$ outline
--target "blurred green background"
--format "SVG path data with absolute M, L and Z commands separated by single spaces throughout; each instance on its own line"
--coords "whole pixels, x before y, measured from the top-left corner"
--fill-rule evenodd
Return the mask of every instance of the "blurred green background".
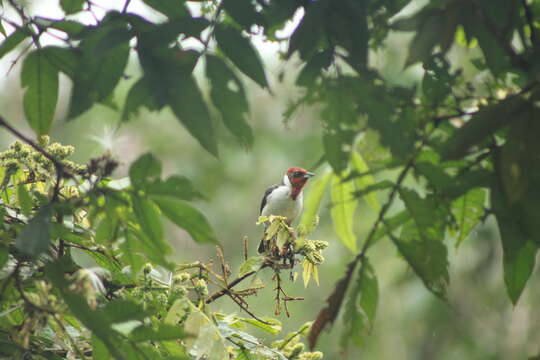
M 109 151 L 122 164 L 113 176 L 124 177 L 129 164 L 141 154 L 150 151 L 164 162 L 165 175 L 176 173 L 188 176 L 209 199 L 198 204 L 216 230 L 232 269 L 236 272 L 243 259 L 242 238 L 248 235 L 250 255 L 254 255 L 262 231 L 256 224 L 261 196 L 267 187 L 278 182 L 289 166 L 300 166 L 320 173 L 325 169 L 313 167 L 322 155 L 321 130 L 317 107 L 301 109 L 286 123 L 283 114 L 291 102 L 301 94 L 293 83 L 299 64 L 292 60 L 285 64 L 279 60 L 280 45 L 256 41 L 267 67 L 273 95 L 261 90 L 249 80 L 244 78 L 250 100 L 250 123 L 255 133 L 255 144 L 252 149 L 244 149 L 225 130 L 219 121 L 215 121 L 220 141 L 220 159 L 215 159 L 201 148 L 169 111 L 154 113 L 142 111 L 136 119 L 120 126 L 120 112 L 98 105 L 71 123 L 64 120 L 69 82 L 65 79 L 51 138 L 56 141 L 76 146 L 75 161 L 83 162 Z M 398 359 L 524 359 L 540 352 L 540 319 L 535 308 L 540 304 L 540 275 L 535 271 L 517 306 L 512 306 L 506 295 L 502 281 L 501 252 L 498 229 L 489 217 L 457 250 L 448 238 L 451 278 L 448 301 L 443 302 L 427 291 L 405 262 L 395 256 L 396 250 L 388 240 L 380 241 L 371 253 L 372 261 L 379 278 L 380 300 L 376 321 L 370 336 L 366 337 L 362 348 L 340 349 L 341 322 L 336 322 L 330 332 L 323 334 L 319 346 L 327 359 L 343 358 Z M 329 241 L 331 245 L 325 252 L 326 261 L 320 268 L 320 287 L 312 283 L 305 290 L 301 281 L 285 284 L 289 295 L 306 297 L 304 301 L 288 304 L 292 316 L 279 315 L 286 331 L 292 331 L 305 322 L 313 320 L 353 255 L 336 239 L 329 216 L 330 202 L 326 199 L 320 212 L 321 222 L 312 238 Z M 402 71 L 409 36 L 393 33 L 386 42 L 385 50 L 372 55 L 372 64 L 393 82 L 413 87 L 423 72 L 419 66 Z M 11 54 L 0 61 L 0 92 L 0 107 L 4 116 L 19 128 L 30 134 L 22 113 L 22 92 L 19 82 L 20 63 L 8 72 L 15 59 Z M 185 233 L 170 226 L 168 238 L 175 250 L 174 260 L 178 262 L 207 261 L 215 258 L 215 248 L 197 246 Z M 261 316 L 273 316 L 274 307 L 269 275 L 263 271 L 260 276 L 269 286 L 249 300 L 252 310 Z M 460 47 L 452 50 L 449 56 L 460 63 L 472 81 L 481 81 L 482 74 L 469 63 L 479 50 Z M 364 238 L 376 215 L 364 202 L 357 211 L 355 224 L 359 243 Z M 116 90 L 115 101 L 121 108 L 128 89 L 141 71 L 133 57 L 125 79 Z M 35 13 L 53 18 L 60 10 L 55 8 L 56 1 L 35 1 L 29 3 Z M 236 305 L 224 298 L 213 304 L 214 311 L 242 312 Z M 410 12 L 423 5 L 421 0 L 404 10 Z M 2 149 L 12 140 L 2 132 Z M 148 11 L 147 16 L 154 17 L 159 15 Z M 103 5 L 109 7 L 108 1 L 102 1 Z M 383 202 L 385 194 L 378 194 Z M 384 173 L 378 177 L 392 176 Z

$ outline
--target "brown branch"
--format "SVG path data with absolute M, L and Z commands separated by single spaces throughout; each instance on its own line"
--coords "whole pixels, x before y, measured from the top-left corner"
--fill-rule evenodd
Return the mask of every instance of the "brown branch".
M 332 324 L 336 318 L 340 310 L 354 270 L 360 261 L 364 258 L 367 251 L 371 246 L 375 240 L 375 235 L 380 225 L 383 224 L 385 215 L 391 206 L 407 174 L 414 166 L 416 158 L 426 143 L 431 133 L 425 133 L 420 144 L 413 153 L 403 169 L 400 173 L 389 195 L 388 199 L 379 212 L 379 214 L 366 239 L 360 251 L 355 257 L 347 266 L 347 270 L 344 276 L 338 281 L 334 290 L 330 296 L 326 300 L 327 305 L 319 312 L 310 332 L 308 339 L 310 349 L 314 348 L 321 332 L 329 323 Z
M 233 294 L 229 292 L 227 295 L 243 310 L 249 315 L 256 320 L 266 325 L 272 325 L 272 324 L 259 318 L 255 314 L 251 312 L 243 302 L 243 298 L 242 301 L 238 300 L 242 298 L 238 298 Z
M 230 293 L 230 290 L 241 282 L 247 278 L 248 278 L 255 274 L 258 271 L 252 271 L 248 273 L 247 273 L 242 276 L 237 278 L 229 283 L 226 287 L 218 291 L 217 291 L 208 297 L 204 303 L 209 304 L 226 294 Z M 268 263 L 264 263 L 259 270 L 270 266 L 270 264 Z

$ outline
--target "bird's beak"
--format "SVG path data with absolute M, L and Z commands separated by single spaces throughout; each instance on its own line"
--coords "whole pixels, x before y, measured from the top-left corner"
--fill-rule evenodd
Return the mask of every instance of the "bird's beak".
M 314 176 L 315 176 L 315 174 L 310 172 L 306 172 L 304 175 L 305 178 L 310 178 Z

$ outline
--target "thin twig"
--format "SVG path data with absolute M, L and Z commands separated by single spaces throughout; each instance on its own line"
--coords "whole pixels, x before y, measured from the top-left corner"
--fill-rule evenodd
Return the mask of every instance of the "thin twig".
M 256 320 L 266 325 L 272 325 L 272 324 L 268 322 L 263 320 L 258 317 L 247 308 L 247 306 L 240 301 L 234 294 L 228 293 L 229 297 L 243 310 L 249 315 Z
M 126 0 L 123 7 L 121 12 L 124 13 L 126 13 L 128 8 L 131 1 L 132 0 Z
M 242 276 L 237 278 L 229 283 L 227 287 L 218 291 L 217 291 L 211 295 L 205 300 L 206 304 L 209 304 L 226 294 L 230 292 L 231 289 L 247 278 L 248 278 L 258 272 L 256 271 L 252 271 L 248 273 L 247 273 Z M 270 266 L 270 264 L 268 263 L 264 263 L 259 270 Z

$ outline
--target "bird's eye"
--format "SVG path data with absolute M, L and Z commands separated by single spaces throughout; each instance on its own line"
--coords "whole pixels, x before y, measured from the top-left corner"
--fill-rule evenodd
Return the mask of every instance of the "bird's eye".
M 301 177 L 303 176 L 302 172 L 298 171 L 295 171 L 293 174 L 294 177 Z

